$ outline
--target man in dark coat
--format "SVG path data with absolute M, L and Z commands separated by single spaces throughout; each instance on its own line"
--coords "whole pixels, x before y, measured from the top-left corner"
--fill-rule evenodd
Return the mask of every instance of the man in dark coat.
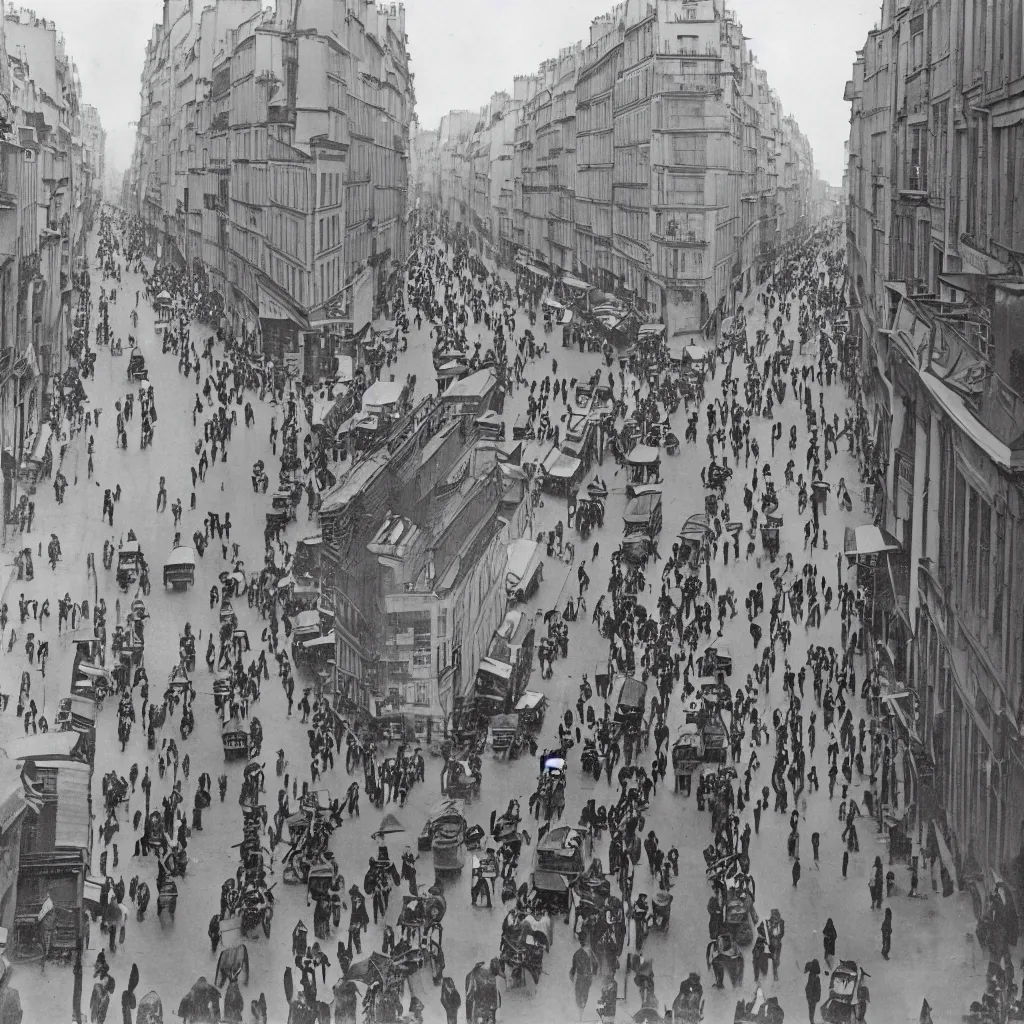
M 593 976 L 597 969 L 598 963 L 595 956 L 587 946 L 585 938 L 581 936 L 579 941 L 580 945 L 573 956 L 570 972 L 570 979 L 575 981 L 575 998 L 578 1009 L 582 1012 L 586 1007 Z

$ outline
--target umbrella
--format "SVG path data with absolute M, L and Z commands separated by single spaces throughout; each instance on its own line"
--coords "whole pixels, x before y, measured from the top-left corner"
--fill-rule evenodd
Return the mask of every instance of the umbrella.
M 372 838 L 377 839 L 387 835 L 404 832 L 405 828 L 400 822 L 394 814 L 388 813 L 383 818 L 379 828 L 376 832 L 372 834 Z

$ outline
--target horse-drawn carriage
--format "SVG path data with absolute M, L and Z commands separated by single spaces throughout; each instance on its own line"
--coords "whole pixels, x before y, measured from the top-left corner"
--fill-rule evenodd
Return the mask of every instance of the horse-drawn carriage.
M 691 571 L 695 571 L 699 569 L 703 553 L 713 533 L 708 517 L 704 512 L 689 516 L 678 536 L 680 559 L 688 565 Z
M 527 690 L 521 696 L 514 709 L 518 716 L 519 726 L 527 731 L 535 732 L 542 727 L 547 707 L 547 699 L 544 694 L 534 691 Z
M 429 891 L 424 896 L 403 896 L 403 903 L 397 923 L 403 937 L 418 945 L 424 936 L 441 923 L 446 912 L 446 901 L 443 894 Z
M 163 572 L 163 583 L 165 587 L 169 584 L 176 590 L 180 589 L 185 590 L 194 583 L 195 576 L 196 558 L 194 548 L 178 544 L 172 551 L 165 562 Z
M 127 368 L 127 378 L 135 382 L 144 380 L 148 381 L 148 372 L 144 355 L 137 348 L 132 350 Z
M 435 876 L 439 878 L 443 875 L 460 872 L 465 862 L 465 846 L 467 826 L 466 820 L 460 809 L 453 804 L 431 822 L 431 846 Z
M 482 779 L 480 772 L 476 770 L 469 760 L 453 760 L 448 764 L 446 783 L 446 795 L 452 799 L 470 801 L 474 798 L 479 798 L 481 790 Z
M 624 559 L 634 564 L 643 563 L 652 553 L 655 546 L 655 539 L 662 527 L 662 492 L 660 487 L 653 485 L 638 485 L 627 487 L 628 502 L 624 515 L 624 534 L 621 547 Z

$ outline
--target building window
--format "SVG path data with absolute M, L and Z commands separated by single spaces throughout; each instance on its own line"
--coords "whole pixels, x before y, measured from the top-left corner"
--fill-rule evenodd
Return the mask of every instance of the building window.
M 911 31 L 911 70 L 915 71 L 923 67 L 925 58 L 924 41 L 924 19 L 923 15 L 912 19 L 910 27 Z

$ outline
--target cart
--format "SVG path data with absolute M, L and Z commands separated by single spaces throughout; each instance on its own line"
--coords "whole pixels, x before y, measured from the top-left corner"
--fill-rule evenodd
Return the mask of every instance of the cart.
M 491 720 L 490 727 L 492 747 L 495 757 L 512 759 L 516 758 L 522 749 L 523 741 L 520 731 L 519 715 L 515 714 L 508 715 L 496 715 Z
M 163 574 L 163 583 L 165 587 L 169 584 L 176 590 L 186 590 L 189 586 L 194 585 L 196 561 L 194 548 L 187 546 L 177 546 L 172 551 L 164 565 Z
M 117 570 L 118 574 L 125 573 L 133 580 L 139 577 L 143 562 L 143 558 L 140 543 L 136 540 L 127 540 L 118 553 Z
M 653 928 L 662 932 L 666 932 L 669 926 L 671 907 L 673 897 L 670 893 L 659 891 L 653 898 L 652 908 Z
M 284 513 L 290 521 L 296 518 L 295 510 L 296 503 L 291 492 L 283 491 L 276 491 L 271 497 L 272 507 L 275 512 Z
M 538 731 L 543 725 L 547 704 L 547 699 L 545 695 L 535 691 L 526 690 L 522 695 L 516 705 L 515 710 L 518 714 L 520 726 L 532 732 Z
M 831 974 L 829 995 L 821 1007 L 822 1020 L 827 1024 L 852 1024 L 862 1018 L 860 1014 L 861 1004 L 868 1002 L 867 989 L 863 979 L 870 976 L 858 966 L 856 962 L 848 960 L 841 960 Z
M 268 529 L 273 530 L 286 527 L 292 517 L 289 512 L 275 510 L 266 512 L 266 524 Z
M 452 807 L 431 822 L 431 848 L 436 879 L 446 875 L 460 872 L 464 866 L 465 856 L 466 820 L 460 810 Z
M 734 891 L 727 894 L 723 926 L 730 936 L 733 942 L 742 947 L 750 946 L 753 941 L 754 930 L 758 922 L 758 916 L 753 904 L 753 898 L 748 891 Z
M 780 548 L 780 530 L 783 524 L 782 517 L 767 515 L 765 521 L 760 528 L 762 547 L 771 562 L 775 561 L 778 556 Z
M 235 760 L 248 758 L 249 748 L 249 734 L 241 720 L 237 717 L 232 717 L 222 726 L 222 743 L 226 760 Z

